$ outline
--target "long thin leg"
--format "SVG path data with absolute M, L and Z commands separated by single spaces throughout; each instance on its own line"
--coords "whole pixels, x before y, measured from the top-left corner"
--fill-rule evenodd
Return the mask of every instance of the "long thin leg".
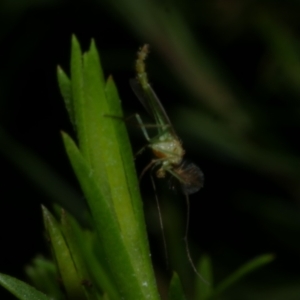
M 140 126 L 145 138 L 148 142 L 148 144 L 142 147 L 135 155 L 135 157 L 141 154 L 148 146 L 150 142 L 150 138 L 146 129 L 147 125 L 144 124 L 139 114 L 135 114 L 128 116 L 130 117 L 125 118 L 117 116 L 109 115 L 104 114 L 106 115 L 103 116 L 120 120 L 124 122 L 126 122 L 133 118 L 134 117 L 137 121 L 139 125 Z
M 146 172 L 153 166 L 154 166 L 155 162 L 155 160 L 153 160 L 144 168 L 139 177 L 139 180 L 140 182 Z
M 160 159 L 155 159 L 151 160 L 151 161 L 143 170 L 139 177 L 139 181 L 141 181 L 142 178 L 147 171 L 151 168 L 154 168 L 159 164 L 161 163 L 166 159 L 164 158 Z
M 137 121 L 142 130 L 145 137 L 147 141 L 150 141 L 150 137 L 149 137 L 148 133 L 145 128 L 146 127 L 143 122 L 139 114 L 135 114 L 131 115 L 130 116 L 125 118 L 117 116 L 116 116 L 105 114 L 104 117 L 107 117 L 116 119 L 121 120 L 125 122 L 127 122 L 134 117 Z
M 192 268 L 196 274 L 202 281 L 208 285 L 210 284 L 207 280 L 206 281 L 198 271 L 194 263 L 190 253 L 188 241 L 188 237 L 190 213 L 190 208 L 189 195 L 185 193 L 185 194 L 187 209 L 186 224 L 185 235 L 184 239 L 185 243 L 186 251 L 189 262 Z
M 167 270 L 169 266 L 168 258 L 167 247 L 166 241 L 164 228 L 163 223 L 162 215 L 159 203 L 159 200 L 157 196 L 157 192 L 156 187 L 152 174 L 150 174 L 150 176 L 154 192 L 155 196 L 156 202 L 159 218 L 160 225 L 162 233 L 163 242 L 165 255 Z
M 159 138 L 163 133 L 168 131 L 168 129 L 170 126 L 169 124 L 165 125 L 157 124 L 145 124 L 142 120 L 141 116 L 139 114 L 135 114 L 128 116 L 130 117 L 125 118 L 117 116 L 109 115 L 105 114 L 104 117 L 108 117 L 124 121 L 125 123 L 134 117 L 137 121 L 142 131 L 145 138 L 149 143 Z M 163 132 L 153 138 L 150 138 L 146 128 L 160 128 L 163 127 L 167 127 Z
M 145 137 L 148 142 L 150 142 L 150 138 L 143 122 L 139 114 L 135 114 L 135 116 L 137 120 L 137 122 L 138 122 Z

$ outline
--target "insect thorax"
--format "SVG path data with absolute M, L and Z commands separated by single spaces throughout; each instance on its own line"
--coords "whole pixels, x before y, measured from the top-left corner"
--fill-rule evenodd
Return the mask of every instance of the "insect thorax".
M 177 165 L 181 163 L 183 157 L 185 152 L 181 146 L 181 142 L 173 137 L 169 138 L 165 138 L 164 140 L 161 140 L 151 144 L 150 147 L 151 147 L 153 152 L 156 157 L 162 160 L 162 164 L 165 165 Z

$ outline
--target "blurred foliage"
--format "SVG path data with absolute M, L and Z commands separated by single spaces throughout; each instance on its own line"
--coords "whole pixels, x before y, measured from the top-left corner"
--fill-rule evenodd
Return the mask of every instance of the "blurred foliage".
M 78 188 L 64 154 L 59 134 L 60 129 L 71 131 L 58 89 L 55 74 L 57 62 L 67 70 L 70 35 L 75 32 L 86 49 L 91 36 L 95 38 L 102 60 L 105 72 L 112 72 L 118 85 L 124 109 L 130 113 L 142 110 L 129 88 L 128 80 L 132 75 L 136 48 L 147 41 L 153 49 L 148 65 L 150 79 L 182 140 L 188 156 L 201 166 L 205 174 L 205 188 L 191 198 L 191 218 L 189 240 L 194 259 L 198 260 L 201 254 L 208 253 L 214 267 L 214 282 L 219 282 L 239 266 L 255 256 L 268 252 L 276 254 L 275 262 L 246 278 L 221 299 L 299 299 L 299 264 L 300 243 L 297 237 L 300 231 L 299 212 L 299 148 L 297 140 L 299 125 L 300 60 L 299 37 L 299 3 L 295 1 L 238 1 L 234 0 L 194 1 L 105 0 L 91 1 L 4 1 L 0 2 L 0 38 L 2 57 L 0 72 L 0 121 L 6 137 L 14 139 L 47 163 L 74 186 Z M 42 241 L 37 242 L 42 230 L 38 207 L 40 202 L 48 203 L 53 197 L 32 177 L 22 176 L 18 168 L 12 165 L 2 133 L 0 142 L 3 185 L 1 207 L 1 226 L 5 229 L 1 254 L 8 259 L 0 262 L 1 272 L 21 275 L 20 266 L 25 264 L 38 251 L 45 251 Z M 184 251 L 183 240 L 186 212 L 182 199 L 166 189 L 163 181 L 158 190 L 165 222 L 170 260 L 176 271 L 186 274 L 183 286 L 186 290 L 193 275 L 186 261 L 179 261 L 177 254 Z M 146 179 L 141 183 L 153 254 L 161 289 L 166 290 L 165 259 L 159 255 L 162 245 L 151 187 Z M 133 144 L 137 150 L 144 144 L 143 137 L 132 129 Z M 20 221 L 21 228 L 6 228 L 12 216 Z M 147 163 L 147 154 L 137 160 L 138 171 Z M 25 243 L 34 247 L 22 249 L 22 253 L 16 251 Z M 64 193 L 61 186 L 56 192 Z

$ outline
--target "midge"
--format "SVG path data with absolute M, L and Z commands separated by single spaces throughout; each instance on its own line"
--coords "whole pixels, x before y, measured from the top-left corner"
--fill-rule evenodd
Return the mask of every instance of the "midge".
M 163 179 L 168 174 L 177 179 L 180 185 L 181 189 L 185 196 L 187 207 L 187 215 L 185 235 L 184 239 L 186 247 L 187 256 L 192 268 L 199 278 L 208 283 L 197 270 L 190 254 L 187 238 L 188 234 L 189 216 L 189 195 L 197 192 L 203 187 L 204 177 L 203 173 L 199 167 L 183 159 L 185 153 L 181 141 L 175 132 L 171 123 L 161 103 L 149 83 L 145 65 L 145 61 L 149 52 L 149 45 L 146 44 L 139 49 L 135 66 L 136 72 L 136 78 L 130 80 L 130 84 L 137 97 L 151 116 L 154 118 L 156 124 L 152 125 L 144 125 L 139 115 L 135 115 L 140 126 L 148 143 L 147 147 L 151 149 L 155 157 L 144 169 L 141 174 L 140 179 L 148 169 L 156 169 L 156 176 Z M 164 235 L 162 219 L 157 195 L 155 193 L 163 237 L 165 250 L 166 252 L 166 243 Z M 157 128 L 158 134 L 152 138 L 149 137 L 146 127 Z M 151 175 L 150 177 L 155 190 L 155 185 Z M 140 152 L 146 148 L 144 147 Z
M 144 125 L 139 115 L 135 115 L 149 144 L 147 145 L 152 151 L 155 157 L 144 169 L 140 177 L 142 177 L 147 170 L 157 168 L 156 175 L 159 178 L 165 178 L 167 173 L 168 173 L 177 179 L 180 184 L 182 192 L 187 196 L 200 190 L 203 186 L 204 177 L 200 168 L 193 163 L 189 163 L 183 159 L 185 153 L 181 141 L 176 134 L 170 121 L 161 103 L 149 83 L 147 74 L 145 68 L 145 60 L 149 52 L 149 45 L 146 44 L 139 49 L 135 66 L 136 70 L 136 78 L 130 80 L 130 84 L 137 97 L 151 116 L 155 119 L 156 124 L 151 127 L 157 128 L 158 132 L 157 136 L 150 138 L 146 129 L 146 125 Z

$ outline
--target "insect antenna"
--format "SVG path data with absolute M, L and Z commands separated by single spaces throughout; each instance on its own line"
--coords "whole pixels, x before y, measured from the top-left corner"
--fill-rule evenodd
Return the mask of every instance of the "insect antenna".
M 185 195 L 185 196 L 187 208 L 186 223 L 185 234 L 184 239 L 187 256 L 190 264 L 193 270 L 196 274 L 205 284 L 210 285 L 210 283 L 206 280 L 203 277 L 198 271 L 192 258 L 189 247 L 188 240 L 189 223 L 190 215 L 190 207 L 189 196 L 186 192 Z

